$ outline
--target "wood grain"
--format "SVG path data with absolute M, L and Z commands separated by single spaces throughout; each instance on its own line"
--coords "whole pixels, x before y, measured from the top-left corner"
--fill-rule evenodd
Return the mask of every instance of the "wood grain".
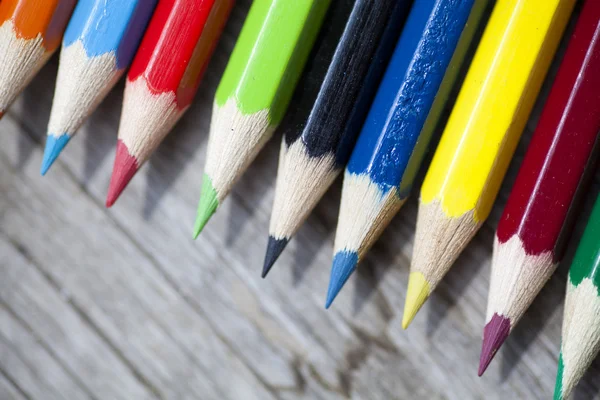
M 339 200 L 339 182 L 328 192 L 279 261 L 282 265 L 265 281 L 260 278 L 276 173 L 279 137 L 269 143 L 198 241 L 189 238 L 205 156 L 209 121 L 214 93 L 251 1 L 238 1 L 193 106 L 133 182 L 113 210 L 104 210 L 103 204 L 109 180 L 123 90 L 120 83 L 44 179 L 37 176 L 58 62 L 54 58 L 0 123 L 0 298 L 39 341 L 45 360 L 38 368 L 41 383 L 58 373 L 46 367 L 56 365 L 63 370 L 58 392 L 80 390 L 99 399 L 125 398 L 178 399 L 250 399 L 548 399 L 552 393 L 559 347 L 566 269 L 562 267 L 534 303 L 483 378 L 476 377 L 488 285 L 493 232 L 537 117 L 532 118 L 492 215 L 406 333 L 400 328 L 416 214 L 415 197 L 408 201 L 329 312 L 323 310 Z M 19 385 L 0 362 L 0 398 L 42 399 Z M 576 391 L 576 400 L 600 399 L 599 364 L 597 360 Z
M 2 289 L 0 293 L 0 304 L 13 316 L 20 318 L 20 323 L 35 336 L 38 346 L 49 350 L 53 364 L 49 371 L 65 369 L 76 384 L 81 385 L 86 397 L 67 397 L 72 399 L 79 398 L 99 398 L 93 393 L 100 393 L 104 396 L 116 399 L 143 398 L 152 398 L 151 393 L 136 378 L 126 363 L 118 357 L 101 336 L 89 325 L 71 300 L 70 293 L 59 287 L 32 262 L 24 249 L 16 242 L 9 242 L 6 237 L 0 236 L 0 251 L 12 261 L 3 271 L 4 277 Z M 89 362 L 96 359 L 102 359 L 103 363 Z M 91 375 L 94 379 L 88 380 Z
M 0 398 L 8 400 L 26 400 L 25 394 L 12 382 L 9 379 L 6 375 L 0 373 Z

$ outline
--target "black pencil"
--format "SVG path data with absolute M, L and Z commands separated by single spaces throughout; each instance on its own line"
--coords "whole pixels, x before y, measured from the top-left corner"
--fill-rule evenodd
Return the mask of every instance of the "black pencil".
M 288 114 L 281 150 L 275 196 L 269 232 L 269 240 L 262 274 L 264 278 L 291 238 L 297 231 L 346 164 L 393 49 L 408 11 L 411 1 L 407 0 L 341 0 L 333 2 L 310 61 L 292 99 L 294 112 Z

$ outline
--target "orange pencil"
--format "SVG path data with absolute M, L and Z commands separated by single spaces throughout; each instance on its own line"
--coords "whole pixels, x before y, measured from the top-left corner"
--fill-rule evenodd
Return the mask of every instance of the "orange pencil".
M 73 10 L 76 0 L 0 0 L 0 119 L 13 101 L 28 84 L 59 46 L 68 21 Z

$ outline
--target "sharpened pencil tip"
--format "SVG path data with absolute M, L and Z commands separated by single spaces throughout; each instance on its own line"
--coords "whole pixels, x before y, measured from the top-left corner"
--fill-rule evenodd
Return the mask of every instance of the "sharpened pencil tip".
M 402 323 L 403 329 L 407 329 L 410 324 L 422 306 L 430 295 L 430 286 L 422 273 L 417 272 L 410 273 L 407 292 Z
M 358 261 L 358 255 L 356 252 L 348 251 L 343 251 L 335 253 L 333 261 L 325 308 L 328 309 L 331 305 L 352 273 L 355 271 Z
M 130 155 L 126 145 L 120 140 L 117 143 L 116 155 L 106 201 L 106 207 L 109 208 L 114 204 L 138 170 L 137 160 L 131 155 Z
M 278 239 L 269 235 L 267 248 L 264 262 L 262 274 L 262 278 L 265 278 L 276 261 L 290 240 L 286 238 Z
M 61 153 L 69 141 L 70 140 L 70 136 L 66 134 L 63 134 L 58 137 L 51 134 L 50 133 L 47 137 L 41 169 L 41 175 L 44 176 Z
M 510 331 L 510 319 L 495 313 L 486 325 L 484 329 L 482 348 L 478 372 L 478 376 L 482 376 L 497 352 L 508 336 Z
M 558 368 L 555 387 L 554 394 L 554 400 L 562 400 L 567 396 L 564 396 L 563 389 L 563 384 L 564 364 L 563 357 L 561 352 L 558 363 Z
M 200 201 L 199 202 L 196 220 L 194 228 L 194 239 L 196 239 L 218 207 L 219 203 L 216 190 L 214 189 L 211 178 L 206 174 L 204 174 L 203 178 Z

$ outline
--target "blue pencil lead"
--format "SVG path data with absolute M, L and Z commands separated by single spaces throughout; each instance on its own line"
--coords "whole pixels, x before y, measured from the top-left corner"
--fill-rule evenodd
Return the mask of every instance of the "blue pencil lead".
M 328 309 L 350 276 L 355 271 L 358 261 L 358 254 L 355 252 L 346 251 L 336 252 L 333 261 L 325 308 Z
M 70 136 L 64 134 L 57 137 L 51 134 L 47 136 L 47 139 L 41 169 L 41 175 L 44 176 L 48 171 L 51 166 L 61 153 L 70 139 Z

